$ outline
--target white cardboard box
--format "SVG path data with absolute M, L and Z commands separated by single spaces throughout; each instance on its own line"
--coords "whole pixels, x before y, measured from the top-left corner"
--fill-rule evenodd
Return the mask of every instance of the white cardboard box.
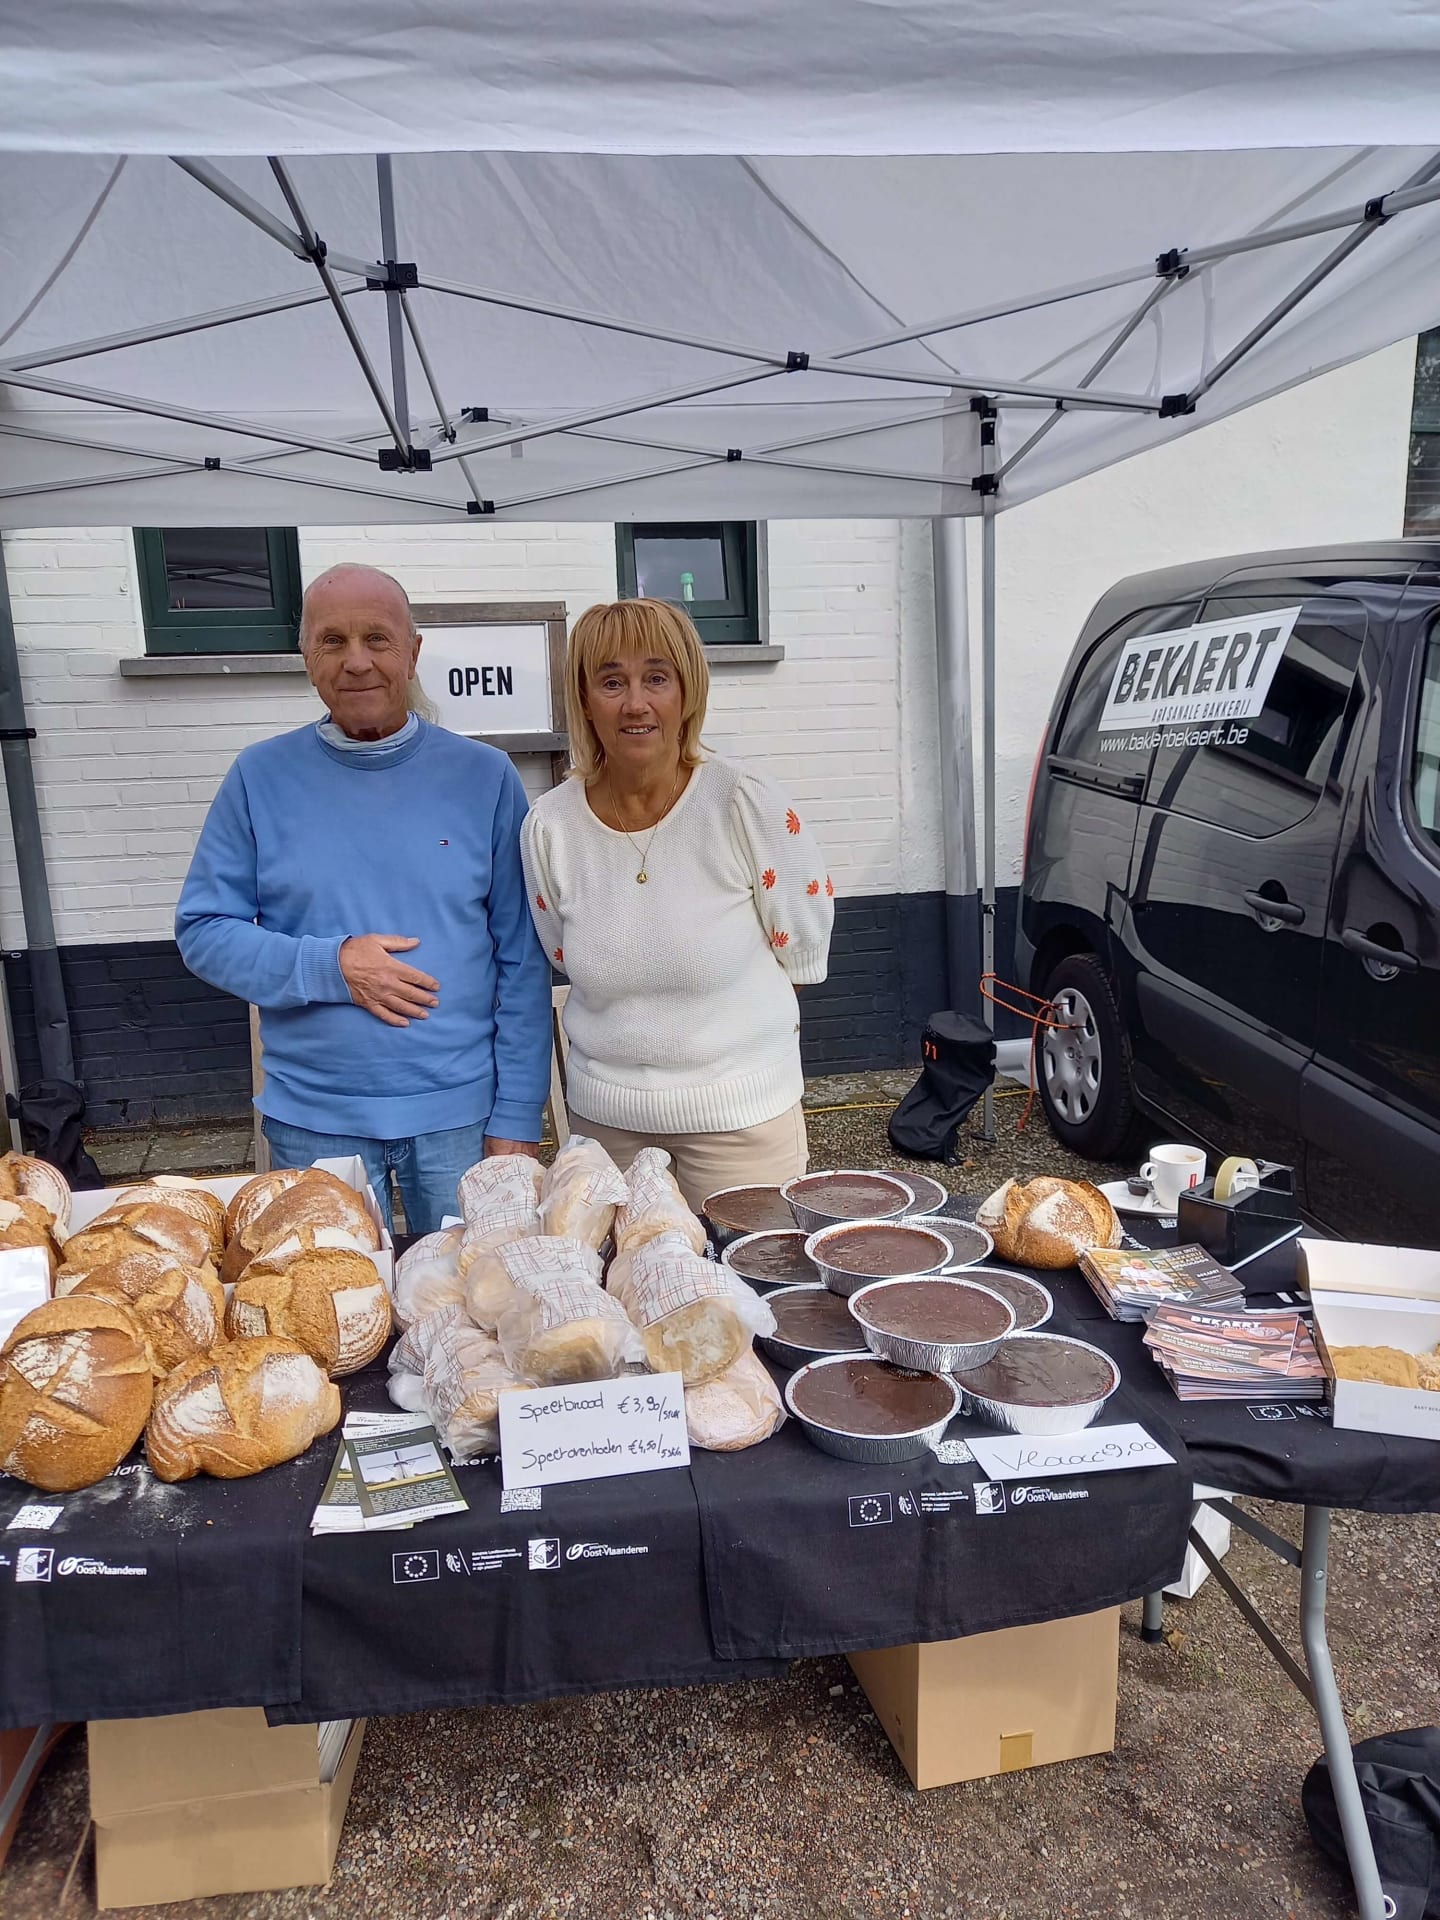
M 1440 1344 L 1440 1251 L 1302 1239 L 1297 1243 L 1299 1283 L 1310 1291 L 1318 1346 L 1327 1369 L 1334 1425 L 1341 1428 L 1440 1440 L 1440 1392 L 1335 1378 L 1327 1350 L 1334 1346 L 1386 1346 L 1417 1355 L 1434 1352 Z
M 393 1289 L 394 1252 L 392 1239 L 386 1228 L 375 1196 L 367 1181 L 364 1164 L 358 1156 L 317 1159 L 316 1166 L 335 1175 L 362 1195 L 368 1211 L 380 1233 L 380 1248 L 368 1256 L 376 1267 L 388 1290 Z M 112 1204 L 117 1193 L 131 1187 L 145 1185 L 144 1179 L 138 1178 L 119 1187 L 74 1192 L 68 1234 L 78 1233 Z M 199 1183 L 227 1204 L 254 1175 L 246 1174 L 206 1179 Z

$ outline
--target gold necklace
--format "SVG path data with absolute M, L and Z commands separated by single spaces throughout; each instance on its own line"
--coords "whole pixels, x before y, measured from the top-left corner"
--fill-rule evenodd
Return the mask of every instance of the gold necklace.
M 678 789 L 680 769 L 678 765 L 670 796 L 650 832 L 650 837 L 642 851 L 637 847 L 634 838 L 624 825 L 612 786 L 607 777 L 607 784 L 618 829 L 622 832 L 637 855 L 640 864 L 635 876 L 637 884 L 643 885 L 648 883 L 648 856 L 659 828 L 671 809 Z

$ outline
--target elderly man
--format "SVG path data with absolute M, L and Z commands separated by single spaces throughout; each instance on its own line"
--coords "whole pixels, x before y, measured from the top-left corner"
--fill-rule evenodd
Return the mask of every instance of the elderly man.
M 517 839 L 526 803 L 519 776 L 503 753 L 435 727 L 411 709 L 420 639 L 403 588 L 373 568 L 344 564 L 314 580 L 304 597 L 300 641 L 307 671 L 329 717 L 244 749 L 223 781 L 203 828 L 177 908 L 176 938 L 192 972 L 260 1008 L 266 1079 L 258 1102 L 275 1166 L 307 1166 L 323 1155 L 359 1154 L 388 1217 L 393 1173 L 411 1232 L 433 1231 L 455 1207 L 460 1173 L 485 1155 L 534 1150 L 550 1078 L 550 974 L 528 911 Z

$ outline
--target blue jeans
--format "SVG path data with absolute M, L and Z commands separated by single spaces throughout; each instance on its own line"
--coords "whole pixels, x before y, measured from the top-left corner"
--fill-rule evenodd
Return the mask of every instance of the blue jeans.
M 444 1215 L 459 1215 L 457 1192 L 459 1177 L 483 1157 L 485 1128 L 480 1124 L 392 1140 L 325 1134 L 285 1123 L 266 1116 L 261 1122 L 275 1168 L 304 1168 L 321 1158 L 355 1155 L 362 1160 L 389 1229 L 394 1233 L 391 1176 L 399 1187 L 408 1233 L 418 1235 L 438 1230 Z

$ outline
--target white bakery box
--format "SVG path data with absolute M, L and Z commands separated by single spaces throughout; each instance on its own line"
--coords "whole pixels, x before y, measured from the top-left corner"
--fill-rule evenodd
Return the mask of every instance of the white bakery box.
M 1335 1427 L 1440 1441 L 1440 1391 L 1334 1378 L 1326 1349 L 1337 1346 L 1385 1346 L 1417 1355 L 1432 1353 L 1440 1343 L 1440 1251 L 1303 1239 L 1297 1242 L 1298 1284 L 1310 1294 L 1318 1346 L 1326 1363 Z
M 317 1159 L 315 1166 L 336 1176 L 363 1196 L 366 1208 L 379 1231 L 380 1247 L 369 1255 L 389 1290 L 393 1285 L 394 1255 L 393 1241 L 386 1227 L 374 1193 L 368 1183 L 363 1161 L 357 1155 Z M 117 1194 L 146 1184 L 144 1177 L 115 1188 L 79 1191 L 73 1194 L 68 1234 L 78 1233 L 115 1202 Z M 197 1182 L 227 1204 L 254 1175 L 246 1174 L 205 1179 Z

